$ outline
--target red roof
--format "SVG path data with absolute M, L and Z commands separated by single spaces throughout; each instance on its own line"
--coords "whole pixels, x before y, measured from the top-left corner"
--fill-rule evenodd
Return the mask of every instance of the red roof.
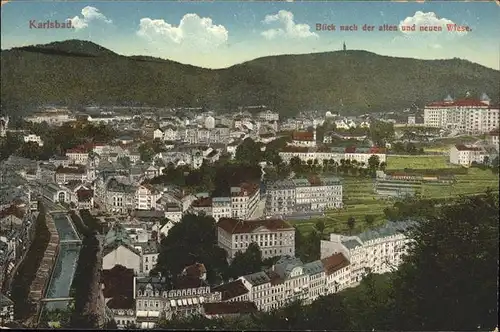
M 482 149 L 478 147 L 472 147 L 461 144 L 455 146 L 458 151 L 481 151 Z
M 212 205 L 212 198 L 210 197 L 201 197 L 194 201 L 193 200 L 192 206 L 195 207 L 211 207 Z
M 349 265 L 350 264 L 348 260 L 343 254 L 339 253 L 322 259 L 321 261 L 325 270 L 326 275 L 330 275 L 339 270 Z
M 290 152 L 301 153 L 305 153 L 309 151 L 310 150 L 306 147 L 301 147 L 287 146 L 283 148 L 282 152 Z
M 86 202 L 90 201 L 94 194 L 93 190 L 89 189 L 79 189 L 77 192 L 77 197 L 79 202 Z
M 428 107 L 440 107 L 438 108 L 448 107 L 489 107 L 489 105 L 485 103 L 478 100 L 468 99 L 461 99 L 463 100 L 459 100 L 452 102 L 444 102 L 446 101 L 433 102 L 425 106 Z
M 313 132 L 309 132 L 305 131 L 307 132 L 294 132 L 292 135 L 292 139 L 298 141 L 313 141 L 314 139 L 314 134 Z
M 218 286 L 214 287 L 211 292 L 221 292 L 222 300 L 225 301 L 229 300 L 236 297 L 241 296 L 248 293 L 249 291 L 245 286 L 241 280 L 237 280 Z
M 24 215 L 24 214 L 23 210 L 18 207 L 14 205 L 12 205 L 7 208 L 1 211 L 0 212 L 0 219 L 12 215 L 20 219 L 22 219 Z
M 355 153 L 356 151 L 356 147 L 347 147 L 344 152 L 347 153 Z
M 235 196 L 250 196 L 254 195 L 257 190 L 260 190 L 260 185 L 255 183 L 247 183 L 245 182 L 240 184 L 240 192 L 233 192 L 232 194 L 233 198 Z
M 293 226 L 292 226 L 287 222 L 283 220 L 277 219 L 251 220 L 246 221 L 229 218 L 220 218 L 217 224 L 218 227 L 221 228 L 230 234 L 250 233 L 259 228 L 260 227 L 266 228 L 271 231 L 286 230 L 294 230 Z
M 386 152 L 385 149 L 386 148 L 378 147 L 372 147 L 369 149 L 369 153 L 376 154 L 382 154 Z

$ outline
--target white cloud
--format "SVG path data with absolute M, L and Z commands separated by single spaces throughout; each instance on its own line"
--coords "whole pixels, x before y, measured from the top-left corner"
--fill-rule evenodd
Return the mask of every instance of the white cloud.
M 158 41 L 161 42 L 172 42 L 179 45 L 195 47 L 201 51 L 207 51 L 227 43 L 229 34 L 227 29 L 222 25 L 214 25 L 211 18 L 202 18 L 195 14 L 185 14 L 177 27 L 161 19 L 154 20 L 149 18 L 141 18 L 139 26 L 138 35 L 152 42 Z
M 72 25 L 76 30 L 87 28 L 90 22 L 95 20 L 104 22 L 109 24 L 113 22 L 110 20 L 97 9 L 97 8 L 89 6 L 85 6 L 81 11 L 82 17 L 76 16 L 71 19 Z
M 425 35 L 436 34 L 440 35 L 445 34 L 457 36 L 458 35 L 464 35 L 468 33 L 465 31 L 448 31 L 447 26 L 449 24 L 453 25 L 456 23 L 451 20 L 444 18 L 440 18 L 433 12 L 427 12 L 417 11 L 413 16 L 407 17 L 399 23 L 399 30 L 406 35 L 425 34 Z M 430 27 L 440 27 L 442 31 L 420 31 L 421 27 L 427 27 L 426 30 Z M 415 31 L 402 30 L 406 27 L 410 27 L 415 25 Z
M 263 21 L 264 24 L 278 23 L 282 26 L 281 28 L 271 29 L 262 32 L 261 35 L 270 40 L 280 37 L 291 38 L 318 38 L 319 36 L 315 33 L 310 30 L 310 26 L 306 24 L 301 24 L 295 23 L 293 13 L 285 10 L 280 10 L 277 14 L 273 15 L 267 15 Z

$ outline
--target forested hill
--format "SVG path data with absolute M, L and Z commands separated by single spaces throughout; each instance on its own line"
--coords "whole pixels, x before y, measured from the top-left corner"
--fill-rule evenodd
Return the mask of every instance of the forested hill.
M 467 91 L 474 95 L 485 92 L 496 102 L 499 96 L 498 86 L 500 72 L 468 61 L 458 59 L 444 60 L 422 60 L 382 56 L 364 51 L 341 51 L 300 55 L 284 55 L 261 58 L 223 69 L 211 70 L 145 56 L 128 57 L 119 55 L 103 47 L 87 41 L 69 40 L 62 42 L 3 50 L 1 54 L 1 91 L 2 111 L 9 113 L 34 105 L 47 104 L 140 104 L 147 106 L 173 107 L 178 106 L 201 106 L 230 109 L 235 109 L 241 105 L 269 105 L 283 114 L 291 114 L 301 109 L 322 108 L 350 110 L 365 112 L 397 109 L 410 106 L 414 102 L 421 105 L 429 101 L 440 100 L 446 95 L 463 96 Z

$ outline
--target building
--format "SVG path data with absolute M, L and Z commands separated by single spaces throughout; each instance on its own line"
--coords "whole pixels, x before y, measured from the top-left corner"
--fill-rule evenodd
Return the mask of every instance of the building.
M 231 210 L 233 218 L 251 218 L 251 217 L 255 211 L 260 200 L 260 185 L 255 183 L 243 183 L 236 187 L 230 187 L 231 201 Z
M 479 100 L 471 99 L 454 100 L 449 96 L 442 101 L 432 103 L 425 106 L 424 113 L 424 125 L 426 126 L 447 129 L 469 134 L 476 134 L 487 133 L 499 126 L 499 108 L 490 104 L 490 99 L 487 95 L 483 94 Z
M 115 266 L 120 265 L 128 269 L 132 269 L 136 274 L 140 274 L 142 271 L 142 256 L 140 251 L 134 247 L 132 242 L 125 229 L 119 225 L 114 225 L 106 234 L 103 246 L 103 270 L 112 270 Z
M 31 115 L 24 118 L 26 122 L 40 123 L 40 124 L 45 122 L 49 125 L 56 125 L 56 126 L 64 124 L 64 123 L 76 121 L 76 117 L 72 115 L 70 111 L 66 108 L 49 108 L 39 112 L 37 112 Z
M 231 197 L 212 197 L 212 217 L 217 221 L 221 218 L 231 218 L 232 216 L 232 201 Z
M 456 145 L 451 147 L 450 151 L 449 158 L 451 164 L 461 165 L 467 167 L 468 167 L 473 163 L 483 163 L 486 155 L 486 152 L 480 147 L 467 146 L 462 144 Z
M 415 115 L 409 115 L 407 120 L 407 124 L 410 125 L 415 125 L 416 123 L 416 119 Z
M 59 166 L 55 171 L 54 179 L 57 184 L 63 184 L 72 181 L 78 181 L 83 182 L 87 181 L 88 175 L 87 171 L 84 167 L 79 165 L 80 166 L 69 166 L 67 167 Z
M 411 240 L 403 233 L 410 228 L 415 223 L 408 221 L 403 222 L 389 222 L 385 225 L 377 229 L 364 232 L 356 236 L 346 236 L 332 233 L 329 240 L 321 240 L 321 259 L 340 253 L 345 256 L 350 263 L 350 281 L 346 284 L 354 284 L 358 282 L 370 271 L 373 273 L 383 273 L 390 272 L 397 268 L 402 262 L 402 257 L 406 252 L 408 244 Z
M 342 201 L 343 195 L 343 186 L 340 178 L 330 177 L 321 177 L 315 176 L 307 179 L 296 179 L 279 181 L 274 183 L 267 188 L 266 211 L 267 215 L 290 214 L 300 211 L 323 211 L 328 209 L 341 208 L 343 205 Z
M 0 326 L 6 326 L 4 325 L 14 321 L 14 303 L 11 299 L 4 295 L 5 294 L 0 293 Z
M 203 280 L 184 276 L 177 276 L 170 285 L 165 278 L 148 277 L 144 278 L 135 278 L 135 296 L 137 312 L 137 316 L 136 321 L 140 328 L 153 328 L 156 323 L 159 319 L 171 319 L 174 315 L 178 317 L 186 317 L 195 314 L 200 314 L 204 303 L 221 302 L 221 293 L 217 292 L 211 292 L 210 288 Z
M 289 146 L 284 149 L 279 154 L 282 159 L 285 163 L 290 163 L 290 160 L 295 157 L 298 158 L 305 163 L 309 161 L 323 165 L 325 162 L 330 164 L 335 163 L 340 164 L 342 160 L 350 160 L 352 164 L 354 160 L 362 167 L 368 167 L 368 161 L 374 155 L 378 157 L 380 163 L 386 162 L 386 153 L 385 149 L 377 147 L 365 148 L 359 148 L 353 147 L 343 148 L 340 150 L 336 148 L 323 148 L 325 147 L 318 148 L 296 147 Z
M 111 178 L 107 183 L 105 193 L 103 198 L 104 200 L 106 209 L 111 212 L 126 213 L 134 209 L 135 205 L 135 197 L 136 189 L 133 185 L 118 181 L 116 178 Z
M 28 134 L 30 135 L 25 135 L 23 138 L 24 142 L 26 143 L 30 142 L 35 143 L 39 146 L 43 146 L 43 141 L 40 136 L 33 134 Z
M 259 113 L 258 116 L 259 118 L 268 122 L 275 121 L 279 121 L 279 113 L 273 112 L 271 110 L 267 110 Z
M 251 220 L 240 220 L 229 218 L 220 218 L 217 224 L 218 232 L 218 245 L 228 253 L 228 258 L 232 259 L 238 251 L 244 252 L 252 242 L 257 243 L 261 250 L 263 258 L 285 255 L 295 256 L 295 228 L 285 221 L 277 219 Z
M 70 194 L 67 189 L 58 185 L 54 183 L 45 183 L 47 184 L 42 184 L 40 185 L 41 191 L 41 195 L 48 200 L 53 203 L 60 202 L 65 203 L 69 203 L 70 201 Z
M 294 132 L 292 135 L 292 141 L 289 145 L 300 147 L 315 147 L 316 145 L 316 129 L 314 128 L 315 129 L 311 132 L 307 131 L 301 132 Z
M 109 270 L 102 270 L 101 280 L 103 295 L 106 305 L 113 313 L 115 322 L 116 322 L 118 328 L 122 329 L 130 326 L 135 325 L 136 315 L 134 295 L 134 270 L 119 265 L 117 265 Z
M 161 198 L 161 192 L 152 186 L 150 185 L 142 185 L 137 188 L 135 195 L 135 209 L 140 210 L 149 210 L 156 209 L 156 202 Z
M 491 146 L 495 147 L 495 148 L 498 153 L 499 149 L 499 130 L 497 127 L 496 129 L 491 131 L 487 136 L 487 141 Z
M 304 264 L 297 258 L 286 256 L 281 257 L 271 269 L 254 273 L 238 278 L 236 282 L 218 286 L 226 296 L 227 301 L 254 302 L 258 309 L 264 311 L 269 311 L 280 308 L 296 300 L 301 300 L 305 303 L 311 303 L 320 296 L 334 293 L 349 286 L 349 261 L 341 254 L 337 254 L 331 257 Z
M 325 295 L 333 294 L 346 288 L 350 286 L 350 262 L 343 254 L 339 253 L 338 254 L 334 254 L 325 258 L 321 259 L 325 272 Z

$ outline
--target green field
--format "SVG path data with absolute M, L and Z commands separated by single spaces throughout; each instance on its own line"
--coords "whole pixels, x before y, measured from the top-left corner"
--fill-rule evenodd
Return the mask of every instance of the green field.
M 376 216 L 374 226 L 385 223 L 383 209 L 388 206 L 392 206 L 393 202 L 384 200 L 378 197 L 373 191 L 374 180 L 351 177 L 345 177 L 344 182 L 344 209 L 330 212 L 322 219 L 325 223 L 326 228 L 325 233 L 333 232 L 348 233 L 348 228 L 346 222 L 350 215 L 356 219 L 354 234 L 366 230 L 365 216 L 369 214 Z M 449 198 L 461 195 L 471 195 L 483 192 L 488 188 L 499 191 L 499 177 L 488 170 L 483 170 L 476 168 L 470 168 L 468 174 L 456 176 L 457 182 L 449 185 L 423 184 L 421 196 L 425 198 Z M 392 163 L 396 164 L 392 168 L 448 168 L 445 156 L 411 156 L 409 157 L 388 157 L 388 168 Z M 297 226 L 302 233 L 309 233 L 318 219 L 295 221 L 290 221 Z
M 439 155 L 419 155 L 397 156 L 392 156 L 388 155 L 387 158 L 387 170 L 396 169 L 402 169 L 406 168 L 417 169 L 440 169 L 444 168 L 461 167 L 457 165 L 452 165 L 448 163 L 448 157 Z

